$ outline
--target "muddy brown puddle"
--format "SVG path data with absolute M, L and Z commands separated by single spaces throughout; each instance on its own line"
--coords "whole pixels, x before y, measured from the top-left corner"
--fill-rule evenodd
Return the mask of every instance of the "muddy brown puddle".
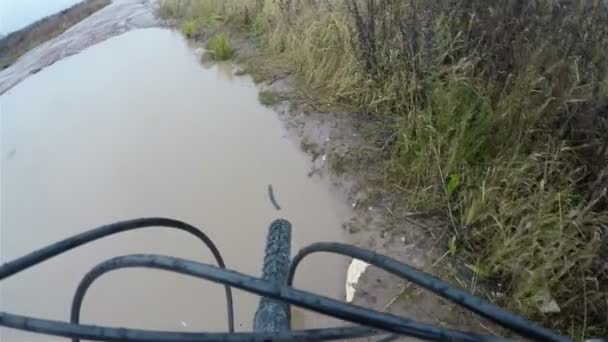
M 233 76 L 227 65 L 203 68 L 179 33 L 157 28 L 133 31 L 108 40 L 58 62 L 22 82 L 0 97 L 1 131 L 1 205 L 0 256 L 3 263 L 48 244 L 99 225 L 136 217 L 163 216 L 183 220 L 200 228 L 214 240 L 229 267 L 248 274 L 260 275 L 267 225 L 277 217 L 289 218 L 293 225 L 293 251 L 315 241 L 343 241 L 341 223 L 348 219 L 349 209 L 343 205 L 324 180 L 309 178 L 310 160 L 285 133 L 284 125 L 275 113 L 259 104 L 257 88 L 248 76 Z M 82 322 L 127 327 L 192 331 L 226 331 L 226 308 L 222 286 L 161 271 L 128 269 L 105 275 L 93 285 L 83 304 Z M 67 253 L 6 280 L 0 286 L 0 311 L 68 321 L 72 296 L 81 277 L 97 263 L 115 256 L 136 253 L 159 253 L 210 263 L 214 261 L 199 241 L 182 232 L 153 228 L 110 237 Z M 343 300 L 346 260 L 321 254 L 305 261 L 296 278 L 296 286 Z M 236 328 L 241 331 L 250 330 L 258 298 L 240 291 L 235 292 Z M 0 329 L 2 341 L 50 341 L 48 336 L 32 335 L 9 329 Z M 330 321 L 314 314 L 297 314 L 297 326 L 314 327 L 326 326 Z M 275 210 L 268 197 L 267 186 L 271 183 L 281 211 Z

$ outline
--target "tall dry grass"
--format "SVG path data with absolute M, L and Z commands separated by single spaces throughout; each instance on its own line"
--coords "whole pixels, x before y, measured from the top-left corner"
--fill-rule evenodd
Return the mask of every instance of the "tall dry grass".
M 604 1 L 594 0 L 484 0 L 349 0 L 337 1 L 305 0 L 259 0 L 193 1 L 163 0 L 161 10 L 166 15 L 226 27 L 244 33 L 256 41 L 268 60 L 292 71 L 323 100 L 372 114 L 375 128 L 369 136 L 369 149 L 377 151 L 375 162 L 384 165 L 384 179 L 391 188 L 408 189 L 400 194 L 411 210 L 442 210 L 450 217 L 453 247 L 478 275 L 501 285 L 502 295 L 490 300 L 577 338 L 608 335 L 608 222 L 606 193 L 608 188 L 607 131 L 608 109 L 608 10 Z M 560 312 L 545 312 L 545 304 L 555 301 Z

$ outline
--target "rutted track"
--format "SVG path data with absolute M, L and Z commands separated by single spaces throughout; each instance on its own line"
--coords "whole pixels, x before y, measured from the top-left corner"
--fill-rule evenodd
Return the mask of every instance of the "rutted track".
M 156 0 L 114 0 L 111 4 L 78 23 L 59 36 L 42 44 L 24 55 L 7 69 L 0 71 L 0 95 L 6 92 L 29 76 L 54 63 L 64 58 L 75 54 L 102 41 L 133 29 L 156 26 L 159 24 L 154 14 L 158 5 Z

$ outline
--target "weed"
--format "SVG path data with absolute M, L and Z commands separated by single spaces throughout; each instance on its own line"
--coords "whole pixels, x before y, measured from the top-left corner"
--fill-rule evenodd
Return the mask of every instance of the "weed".
M 329 166 L 332 171 L 333 172 L 338 175 L 340 175 L 344 174 L 347 170 L 348 159 L 344 157 L 344 156 L 337 153 L 332 153 L 329 158 Z
M 207 50 L 211 53 L 212 58 L 215 60 L 225 60 L 229 59 L 232 55 L 233 51 L 231 45 L 230 40 L 227 34 L 220 34 L 215 35 L 209 39 L 206 46 Z
M 271 106 L 275 104 L 280 100 L 280 96 L 276 92 L 268 90 L 262 90 L 264 91 L 260 91 L 258 96 L 260 103 L 266 106 Z
M 190 38 L 190 39 L 195 38 L 199 31 L 200 26 L 198 21 L 196 20 L 187 20 L 182 23 L 181 30 L 185 37 Z
M 250 27 L 251 32 L 253 36 L 258 42 L 267 34 L 269 30 L 268 23 L 263 17 L 259 16 L 254 19 L 254 20 Z

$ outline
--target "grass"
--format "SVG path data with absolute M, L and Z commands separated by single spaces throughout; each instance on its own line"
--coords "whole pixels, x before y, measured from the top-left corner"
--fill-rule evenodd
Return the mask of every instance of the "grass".
M 209 39 L 206 45 L 207 50 L 209 51 L 211 55 L 214 60 L 225 60 L 229 59 L 232 55 L 233 51 L 231 46 L 230 39 L 227 34 L 220 33 L 213 36 Z
M 223 23 L 225 23 L 227 6 L 225 2 L 221 0 L 207 0 L 203 1 L 193 0 L 160 0 L 159 15 L 166 19 L 174 18 L 178 20 L 182 34 L 189 39 L 203 39 L 201 32 L 207 30 L 214 30 Z M 207 40 L 206 47 L 213 59 L 218 61 L 230 59 L 234 53 L 229 35 L 220 31 Z
M 199 21 L 195 20 L 187 20 L 183 22 L 181 26 L 181 30 L 182 34 L 188 38 L 192 39 L 196 37 L 199 33 L 200 27 Z
M 10 66 L 20 57 L 37 46 L 59 35 L 80 21 L 109 4 L 111 0 L 86 0 L 56 14 L 43 18 L 24 28 L 9 34 L 4 37 L 0 38 L 0 70 L 4 69 Z
M 608 12 L 601 0 L 573 0 L 568 2 L 504 0 L 500 1 L 350 0 L 323 2 L 276 0 L 182 1 L 174 16 L 180 20 L 217 16 L 213 26 L 246 35 L 256 42 L 265 59 L 258 68 L 278 67 L 298 76 L 303 86 L 319 101 L 371 114 L 372 119 L 358 125 L 366 139 L 365 153 L 348 153 L 354 158 L 363 154 L 369 170 L 382 170 L 369 177 L 382 179 L 385 187 L 401 200 L 396 212 L 442 212 L 449 220 L 447 249 L 478 271 L 478 276 L 502 286 L 503 296 L 487 299 L 576 338 L 608 335 L 608 200 L 608 139 L 605 134 L 608 123 Z M 541 312 L 542 303 L 553 300 L 559 305 L 560 313 Z M 342 159 L 342 168 L 357 164 Z M 161 8 L 177 1 L 164 0 Z
M 271 106 L 279 102 L 280 98 L 279 94 L 273 91 L 267 90 L 263 90 L 259 92 L 258 96 L 260 103 L 266 106 Z

